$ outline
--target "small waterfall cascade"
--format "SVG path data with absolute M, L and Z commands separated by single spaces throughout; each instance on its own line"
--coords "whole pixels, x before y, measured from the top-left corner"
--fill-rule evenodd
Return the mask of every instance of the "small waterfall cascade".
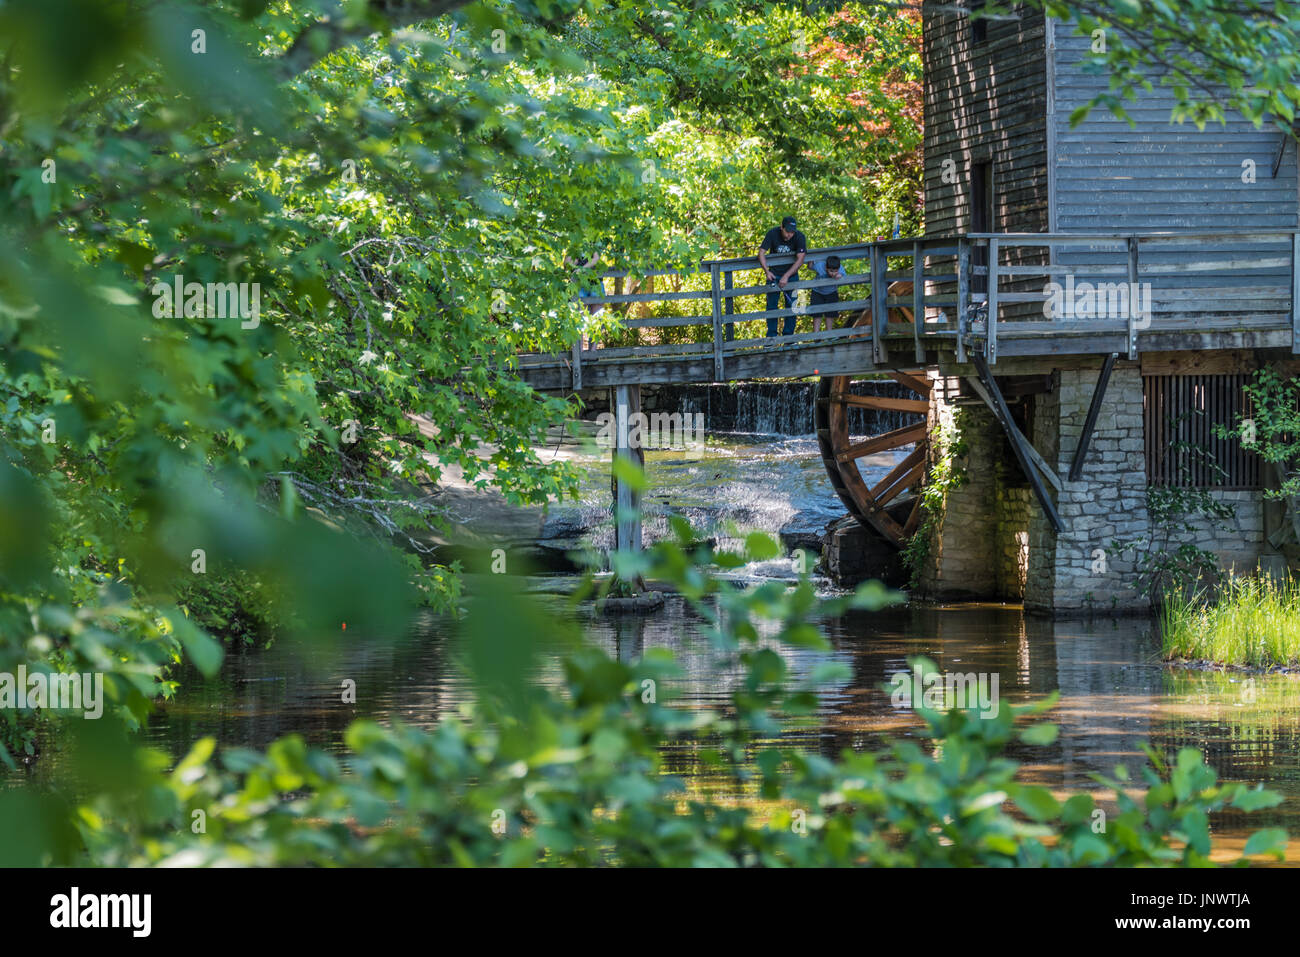
M 656 410 L 665 412 L 702 413 L 707 432 L 759 435 L 800 436 L 813 435 L 816 384 L 812 382 L 754 382 L 738 384 L 714 384 L 659 387 L 655 400 Z M 916 421 L 916 415 L 888 410 L 854 409 L 851 431 L 871 434 L 897 429 Z M 891 380 L 860 380 L 852 384 L 854 394 L 906 398 L 915 398 L 915 394 Z

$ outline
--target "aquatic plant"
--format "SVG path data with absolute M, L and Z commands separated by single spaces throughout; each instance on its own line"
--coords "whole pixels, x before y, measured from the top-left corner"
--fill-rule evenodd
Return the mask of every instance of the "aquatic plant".
M 1159 620 L 1163 653 L 1166 658 L 1204 659 L 1216 662 L 1257 667 L 1300 664 L 1300 581 L 1293 577 L 1282 579 L 1228 575 L 1216 590 L 1201 589 L 1189 594 L 1176 593 L 1169 596 L 1161 609 Z

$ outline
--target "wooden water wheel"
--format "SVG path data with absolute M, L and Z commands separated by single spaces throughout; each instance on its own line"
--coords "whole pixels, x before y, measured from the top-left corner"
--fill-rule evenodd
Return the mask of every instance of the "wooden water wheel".
M 824 377 L 819 382 L 815 412 L 816 433 L 823 461 L 836 493 L 855 518 L 900 548 L 917 527 L 921 518 L 919 488 L 927 469 L 929 438 L 926 418 L 932 384 L 923 370 L 900 370 L 887 373 L 892 379 L 916 395 L 902 398 L 853 394 L 853 381 L 868 377 L 851 375 Z M 920 414 L 920 422 L 888 431 L 864 435 L 864 428 L 852 428 L 859 416 L 852 414 L 854 409 L 887 410 Z M 859 464 L 869 456 L 911 445 L 915 447 L 880 480 L 869 485 Z M 911 291 L 911 283 L 899 283 L 890 286 L 890 295 L 904 295 Z M 870 310 L 864 310 L 852 325 L 871 327 Z M 897 309 L 908 320 L 914 321 L 910 310 Z M 903 494 L 911 491 L 910 506 Z

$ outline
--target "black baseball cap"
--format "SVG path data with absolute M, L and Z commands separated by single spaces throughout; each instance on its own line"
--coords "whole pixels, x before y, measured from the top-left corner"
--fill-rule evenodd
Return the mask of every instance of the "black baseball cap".
M 785 216 L 782 220 L 781 224 L 782 228 L 789 230 L 795 230 L 797 227 L 796 219 L 792 216 Z

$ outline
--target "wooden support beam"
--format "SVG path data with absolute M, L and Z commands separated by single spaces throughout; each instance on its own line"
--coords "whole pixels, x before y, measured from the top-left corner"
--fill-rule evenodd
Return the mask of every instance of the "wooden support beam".
M 582 334 L 580 331 L 572 349 L 571 370 L 572 390 L 576 392 L 582 389 L 581 354 L 581 346 Z
M 1037 498 L 1055 532 L 1059 534 L 1063 529 L 1063 523 L 1043 483 L 1042 478 L 1030 452 L 1032 448 L 1011 419 L 1010 413 L 983 356 L 973 352 L 971 359 L 976 369 L 980 382 L 988 396 L 994 416 L 1006 433 L 1013 451 L 1023 472 L 1029 480 Z
M 928 413 L 929 405 L 928 400 L 920 399 L 907 399 L 869 395 L 859 395 L 848 393 L 834 393 L 831 397 L 834 401 L 838 401 L 850 406 L 883 410 L 909 412 L 924 414 Z
M 998 270 L 999 240 L 991 237 L 988 248 L 989 250 L 986 345 L 987 362 L 991 365 L 996 363 L 997 355 L 997 342 L 998 286 L 999 277 Z
M 925 438 L 926 425 L 922 423 L 916 425 L 899 429 L 850 445 L 836 455 L 836 459 L 842 462 L 856 459 L 877 452 L 900 447 L 904 445 L 920 441 Z
M 611 388 L 611 403 L 615 413 L 615 443 L 612 454 L 616 458 L 624 458 L 644 469 L 644 452 L 640 442 L 631 442 L 631 417 L 640 413 L 641 402 L 640 385 L 620 385 Z M 612 478 L 615 522 L 615 548 L 619 551 L 639 551 L 642 546 L 642 535 L 639 494 L 633 487 L 614 474 Z
M 719 265 L 715 263 L 710 268 L 712 311 L 712 326 L 714 369 L 714 382 L 725 382 L 724 375 L 722 309 L 722 300 L 720 282 Z
M 1037 468 L 1042 475 L 1058 492 L 1063 490 L 1063 483 L 1055 471 L 1020 431 L 1013 421 L 1009 421 L 1010 427 L 1021 440 L 1026 453 L 1030 460 Z M 996 402 L 978 380 L 969 380 L 970 386 L 990 410 L 997 414 Z M 1006 396 L 1001 396 L 1004 404 Z
M 1104 361 L 1090 404 L 1078 445 L 1076 449 L 1068 475 L 1069 481 L 1076 481 L 1080 479 L 1084 462 L 1086 458 L 1110 376 L 1118 357 L 1116 353 L 1110 353 Z

